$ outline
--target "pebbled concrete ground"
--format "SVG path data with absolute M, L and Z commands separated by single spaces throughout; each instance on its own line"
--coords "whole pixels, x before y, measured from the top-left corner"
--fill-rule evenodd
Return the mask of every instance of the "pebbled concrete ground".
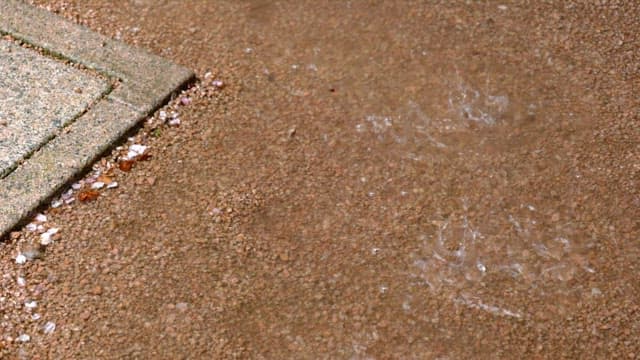
M 402 3 L 264 2 L 132 1 L 115 6 L 109 1 L 92 0 L 38 3 L 105 34 L 144 47 L 197 70 L 201 82 L 153 117 L 126 146 L 145 144 L 151 158 L 130 163 L 120 160 L 127 148 L 118 150 L 95 167 L 120 186 L 48 212 L 43 228 L 59 228 L 42 259 L 18 266 L 12 261 L 3 262 L 5 305 L 5 348 L 8 358 L 508 358 L 638 358 L 639 306 L 638 274 L 639 154 L 638 99 L 638 6 L 631 2 L 465 3 Z M 40 235 L 25 229 L 1 249 L 4 260 Z M 180 120 L 180 124 L 161 125 L 163 117 Z M 45 335 L 47 321 L 57 324 L 54 331 Z M 20 334 L 30 334 L 29 342 L 16 341 Z M 25 278 L 26 286 L 17 285 L 17 275 Z

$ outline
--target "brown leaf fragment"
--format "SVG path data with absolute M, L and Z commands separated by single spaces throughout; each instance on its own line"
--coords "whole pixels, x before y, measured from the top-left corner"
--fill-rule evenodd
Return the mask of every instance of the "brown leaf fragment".
M 132 169 L 134 162 L 133 160 L 126 160 L 119 162 L 119 168 L 121 171 L 128 172 Z
M 100 194 L 98 191 L 94 190 L 85 190 L 78 193 L 77 197 L 79 201 L 83 202 L 87 202 L 96 200 L 99 196 Z

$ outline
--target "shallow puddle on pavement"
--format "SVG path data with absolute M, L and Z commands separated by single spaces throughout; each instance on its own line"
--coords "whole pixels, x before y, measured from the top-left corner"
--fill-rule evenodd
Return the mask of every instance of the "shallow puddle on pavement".
M 332 154 L 348 171 L 345 177 L 333 179 L 335 188 L 353 189 L 355 201 L 370 201 L 370 208 L 356 213 L 389 217 L 389 212 L 409 205 L 425 208 L 419 222 L 387 222 L 385 226 L 403 228 L 412 245 L 399 250 L 403 254 L 396 271 L 405 273 L 407 286 L 448 298 L 455 303 L 501 316 L 524 318 L 529 316 L 526 310 L 510 303 L 523 303 L 523 296 L 553 303 L 557 298 L 570 303 L 599 291 L 576 283 L 580 277 L 597 271 L 589 261 L 595 243 L 583 226 L 573 222 L 574 213 L 559 202 L 547 202 L 533 188 L 519 194 L 513 184 L 522 184 L 530 176 L 536 176 L 537 168 L 527 163 L 536 156 L 544 158 L 535 165 L 553 172 L 564 166 L 560 152 L 542 146 L 548 131 L 572 121 L 577 128 L 589 125 L 573 118 L 568 108 L 559 110 L 557 102 L 542 89 L 558 79 L 539 78 L 517 66 L 508 66 L 497 56 L 469 58 L 463 48 L 428 48 L 406 34 L 388 32 L 389 22 L 375 31 L 380 24 L 358 25 L 348 36 L 335 29 L 283 35 L 270 27 L 279 10 L 259 1 L 250 13 L 257 31 L 267 43 L 279 39 L 268 48 L 251 49 L 251 56 L 264 63 L 264 72 L 291 99 L 321 98 L 341 109 L 340 119 L 326 125 L 310 122 L 323 133 L 324 142 L 335 147 Z M 366 238 L 374 236 L 372 227 L 363 234 L 350 234 L 362 239 L 364 247 L 376 248 L 377 244 L 366 244 Z M 327 219 L 334 216 L 328 209 L 317 208 Z M 295 222 L 298 214 L 287 214 L 288 221 Z M 412 311 L 407 301 L 404 311 Z
M 572 303 L 585 296 L 594 295 L 600 290 L 576 286 L 575 279 L 582 273 L 595 273 L 596 269 L 588 261 L 596 244 L 583 228 L 572 221 L 572 214 L 550 204 L 522 202 L 508 208 L 499 206 L 495 194 L 487 194 L 481 202 L 475 203 L 468 196 L 478 199 L 476 185 L 482 184 L 482 179 L 467 181 L 467 194 L 459 192 L 431 208 L 439 209 L 431 214 L 426 213 L 415 234 L 417 249 L 406 255 L 411 268 L 407 281 L 428 291 L 450 297 L 454 303 L 502 316 L 521 318 L 529 316 L 524 309 L 511 308 L 500 293 L 523 292 L 553 303 L 557 297 Z M 521 132 L 535 122 L 537 127 L 552 121 L 552 116 L 543 111 L 541 102 L 524 94 L 514 94 L 488 89 L 491 81 L 485 78 L 485 88 L 475 86 L 463 79 L 458 70 L 432 88 L 420 100 L 408 99 L 405 105 L 395 111 L 366 115 L 353 127 L 360 143 L 373 156 L 382 158 L 377 171 L 393 174 L 384 185 L 384 193 L 390 194 L 388 208 L 395 208 L 408 201 L 414 191 L 435 191 L 432 181 L 423 181 L 414 175 L 419 167 L 428 172 L 449 166 L 477 167 L 515 151 L 543 151 L 534 147 L 542 132 L 531 131 L 521 137 Z M 455 182 L 456 170 L 435 175 L 436 181 Z M 393 169 L 382 170 L 386 165 L 398 162 L 402 164 Z M 560 166 L 558 159 L 550 159 L 549 168 Z M 370 197 L 378 196 L 380 189 L 367 192 Z M 359 180 L 365 184 L 367 177 L 363 172 Z M 501 173 L 491 174 L 491 169 L 488 176 L 502 178 Z M 511 183 L 522 179 L 510 178 Z
M 470 311 L 472 317 L 533 321 L 571 313 L 577 304 L 602 295 L 590 278 L 600 270 L 595 263 L 597 240 L 579 219 L 578 192 L 570 184 L 580 176 L 567 160 L 566 149 L 572 149 L 576 136 L 593 124 L 584 110 L 589 99 L 541 65 L 536 67 L 505 61 L 499 51 L 486 50 L 478 56 L 471 43 L 442 35 L 424 19 L 407 26 L 407 15 L 388 13 L 399 9 L 372 6 L 371 12 L 349 13 L 348 6 L 319 21 L 310 17 L 304 29 L 290 29 L 284 19 L 300 11 L 265 2 L 249 2 L 257 4 L 251 10 L 252 43 L 242 43 L 244 64 L 253 70 L 256 78 L 246 79 L 248 113 L 255 114 L 255 126 L 263 129 L 296 130 L 288 138 L 289 147 L 270 146 L 269 156 L 281 159 L 288 171 L 282 194 L 253 219 L 250 231 L 258 242 L 292 250 L 285 279 L 276 276 L 270 280 L 289 290 L 273 297 L 287 303 L 292 298 L 310 305 L 266 306 L 267 321 L 272 321 L 282 312 L 326 320 L 340 316 L 357 355 L 377 340 L 376 319 L 381 317 L 403 329 L 402 323 L 419 319 L 418 326 L 404 330 L 418 337 L 421 330 L 449 339 L 449 329 L 430 328 L 443 303 Z M 378 314 L 367 313 L 364 328 L 356 329 L 356 316 L 345 315 L 362 304 L 378 308 Z M 303 289 L 308 281 L 318 285 L 313 294 Z M 441 318 L 454 318 L 449 310 L 443 310 Z M 300 333 L 310 325 L 301 322 Z M 546 64 L 543 55 L 536 61 Z M 543 184 L 544 190 L 530 184 Z

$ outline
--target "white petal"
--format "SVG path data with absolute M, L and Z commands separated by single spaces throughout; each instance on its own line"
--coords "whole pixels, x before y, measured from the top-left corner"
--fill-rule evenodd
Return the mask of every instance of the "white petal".
M 31 309 L 38 307 L 37 306 L 37 302 L 35 301 L 29 301 L 25 302 L 25 307 Z
M 148 147 L 144 145 L 136 144 L 132 144 L 129 148 L 130 151 L 133 151 L 140 155 L 144 153 L 147 149 Z
M 45 334 L 50 334 L 55 330 L 56 326 L 56 324 L 54 323 L 49 321 L 43 326 L 43 330 Z
M 27 259 L 26 258 L 23 254 L 20 254 L 16 257 L 15 262 L 18 264 L 22 264 L 26 263 Z
M 97 181 L 95 182 L 91 185 L 92 190 L 93 189 L 100 189 L 105 186 L 104 182 L 99 181 Z
M 40 237 L 40 244 L 47 246 L 48 245 L 52 243 L 53 241 L 50 234 L 48 233 L 42 233 Z
M 108 189 L 110 189 L 118 187 L 118 182 L 114 182 L 116 181 L 112 182 L 105 187 Z

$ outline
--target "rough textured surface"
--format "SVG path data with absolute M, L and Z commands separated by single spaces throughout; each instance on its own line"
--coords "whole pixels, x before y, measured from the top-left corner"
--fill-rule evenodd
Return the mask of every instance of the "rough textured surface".
M 98 103 L 77 122 L 67 127 L 63 136 L 59 136 L 50 141 L 19 168 L 0 182 L 0 198 L 2 202 L 0 209 L 0 229 L 9 229 L 26 216 L 46 199 L 60 189 L 95 160 L 101 154 L 117 141 L 140 120 L 140 114 L 127 105 L 109 99 Z
M 640 4 L 632 1 L 316 1 L 262 1 L 138 0 L 117 3 L 107 0 L 37 1 L 47 7 L 104 34 L 147 49 L 197 70 L 203 82 L 164 109 L 168 118 L 176 111 L 180 126 L 160 126 L 161 113 L 126 145 L 147 144 L 150 160 L 114 163 L 120 152 L 102 159 L 97 166 L 117 165 L 110 176 L 120 186 L 100 192 L 97 199 L 46 210 L 47 221 L 35 224 L 60 229 L 41 259 L 17 266 L 12 259 L 42 232 L 25 229 L 0 249 L 3 294 L 1 328 L 8 358 L 162 358 L 339 359 L 636 359 L 640 353 L 640 247 L 639 126 Z M 43 332 L 48 321 L 58 325 L 50 335 Z
M 110 89 L 109 84 L 103 79 L 91 76 L 81 71 L 50 58 L 45 57 L 35 51 L 23 48 L 8 41 L 0 40 L 0 117 L 5 123 L 0 128 L 0 178 L 4 177 L 13 167 L 17 166 L 17 161 L 22 160 L 49 140 L 53 135 L 87 109 L 92 102 L 97 100 Z
M 0 85 L 9 85 L 0 90 L 0 136 L 0 175 L 6 176 L 9 171 L 15 169 L 9 176 L 0 179 L 0 236 L 5 234 L 31 211 L 51 196 L 85 168 L 99 155 L 159 106 L 167 101 L 172 94 L 193 79 L 193 72 L 156 56 L 112 40 L 43 10 L 15 0 L 2 0 L 0 4 L 0 32 L 43 50 L 42 54 L 2 42 L 1 80 Z M 112 91 L 108 84 L 96 77 L 83 76 L 81 72 L 43 55 L 50 54 L 100 73 L 119 85 Z M 16 163 L 40 147 L 43 148 L 20 167 Z M 81 117 L 74 118 L 103 96 L 102 100 Z M 71 121 L 75 119 L 74 128 L 55 133 Z M 41 147 L 55 135 L 57 139 L 49 146 Z M 102 129 L 94 127 L 104 123 Z
M 168 62 L 160 57 L 129 46 L 72 23 L 41 9 L 30 6 L 19 0 L 3 0 L 0 4 L 0 30 L 66 58 L 121 80 L 124 84 L 116 90 L 112 96 L 134 106 L 141 112 L 145 113 L 155 109 L 167 99 L 169 94 L 193 78 L 193 73 L 185 68 Z

